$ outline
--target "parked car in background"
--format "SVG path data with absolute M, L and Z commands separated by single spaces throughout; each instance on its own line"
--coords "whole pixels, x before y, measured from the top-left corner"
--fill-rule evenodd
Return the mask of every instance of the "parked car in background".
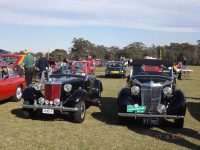
M 182 91 L 176 89 L 176 80 L 173 74 L 173 63 L 167 61 L 159 60 L 147 59 L 145 60 L 134 60 L 132 65 L 133 65 L 130 75 L 127 80 L 127 87 L 123 88 L 119 93 L 118 98 L 118 111 L 119 123 L 123 123 L 126 121 L 126 117 L 132 118 L 138 120 L 142 120 L 143 124 L 158 125 L 165 119 L 174 119 L 174 123 L 175 127 L 179 128 L 183 128 L 184 122 L 184 118 L 186 110 L 186 99 Z
M 95 63 L 91 61 L 77 61 L 73 62 L 71 71 L 73 72 L 71 73 L 80 72 L 84 74 L 88 74 L 86 73 L 91 74 L 95 74 Z
M 11 99 L 14 101 L 20 101 L 22 97 L 22 92 L 23 90 L 26 86 L 25 78 L 24 77 L 20 77 L 13 67 L 3 63 L 0 63 L 0 100 L 4 100 L 12 98 Z
M 32 87 L 28 87 L 24 90 L 23 95 L 24 102 L 23 103 L 23 112 L 24 116 L 28 118 L 32 118 L 36 116 L 37 112 L 45 114 L 54 114 L 57 112 L 61 114 L 70 114 L 73 118 L 74 122 L 78 123 L 82 123 L 84 120 L 87 107 L 88 108 L 91 106 L 101 106 L 101 93 L 103 89 L 101 81 L 96 79 L 96 77 L 87 73 L 85 74 L 82 73 L 82 70 L 76 69 L 77 72 L 66 71 L 66 73 L 60 72 L 54 73 L 49 76 L 48 81 L 44 85 L 44 92 L 42 92 L 41 84 L 37 83 Z
M 115 76 L 124 78 L 126 74 L 126 68 L 124 67 L 124 63 L 120 61 L 111 61 L 106 65 L 105 76 L 106 77 L 108 77 Z

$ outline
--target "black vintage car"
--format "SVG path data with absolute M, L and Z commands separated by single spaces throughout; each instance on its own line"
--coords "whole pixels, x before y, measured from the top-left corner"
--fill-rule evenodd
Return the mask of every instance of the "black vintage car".
M 41 89 L 41 84 L 39 83 L 34 84 L 32 87 L 30 86 L 25 89 L 23 93 L 23 100 L 24 98 L 23 107 L 23 113 L 26 118 L 30 118 L 35 117 L 37 112 L 41 112 L 44 114 L 53 114 L 57 113 L 65 114 L 69 114 L 73 116 L 74 122 L 78 123 L 82 123 L 85 117 L 86 109 L 93 105 L 97 106 L 101 106 L 101 93 L 103 89 L 101 81 L 97 80 L 94 76 L 86 74 L 82 75 L 78 73 L 77 74 L 65 73 L 61 72 L 60 74 L 58 73 L 49 75 L 49 79 L 45 82 L 44 87 L 44 93 Z
M 109 77 L 113 76 L 120 77 L 125 77 L 126 71 L 126 70 L 124 66 L 123 62 L 117 61 L 112 61 L 108 62 L 108 63 L 106 67 L 105 73 L 105 77 Z
M 186 112 L 186 99 L 183 92 L 180 90 L 176 90 L 176 80 L 173 74 L 173 63 L 168 61 L 160 60 L 135 60 L 132 65 L 133 65 L 130 75 L 127 80 L 127 87 L 123 88 L 119 93 L 118 98 L 118 113 L 119 123 L 123 123 L 127 120 L 126 117 L 131 117 L 134 119 L 139 120 L 143 122 L 143 124 L 157 125 L 162 122 L 166 119 L 174 119 L 175 127 L 179 128 L 183 128 L 185 112 Z

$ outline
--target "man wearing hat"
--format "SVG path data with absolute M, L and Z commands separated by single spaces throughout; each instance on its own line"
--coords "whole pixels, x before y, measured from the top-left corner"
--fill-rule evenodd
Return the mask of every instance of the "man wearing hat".
M 31 83 L 32 85 L 33 70 L 34 72 L 33 68 L 35 64 L 35 58 L 30 54 L 30 50 L 28 47 L 26 50 L 25 48 L 25 53 L 26 55 L 22 63 L 25 69 L 25 78 L 27 86 L 29 86 Z

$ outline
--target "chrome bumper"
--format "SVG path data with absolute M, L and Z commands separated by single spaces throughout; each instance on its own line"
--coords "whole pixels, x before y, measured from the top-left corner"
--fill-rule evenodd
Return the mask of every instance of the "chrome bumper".
M 160 115 L 146 114 L 131 113 L 118 113 L 118 116 L 125 117 L 133 117 L 138 118 L 142 117 L 147 118 L 158 118 L 173 119 L 177 119 L 184 118 L 184 116 L 176 115 L 165 115 L 167 114 Z
M 71 111 L 69 112 L 74 112 L 78 111 L 78 108 L 70 107 L 57 106 L 45 105 L 33 105 L 23 104 L 22 107 L 24 108 L 28 108 L 36 110 L 39 109 L 48 109 L 59 110 L 60 112 Z

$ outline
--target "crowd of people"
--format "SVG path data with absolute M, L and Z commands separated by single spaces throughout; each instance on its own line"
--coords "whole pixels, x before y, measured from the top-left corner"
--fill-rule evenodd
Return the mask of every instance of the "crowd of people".
M 23 72 L 25 76 L 25 78 L 27 85 L 28 86 L 32 84 L 32 80 L 34 75 L 36 76 L 36 71 L 39 78 L 44 78 L 46 70 L 49 69 L 52 64 L 52 63 L 47 60 L 46 55 L 45 53 L 42 53 L 42 55 L 36 62 L 36 60 L 30 52 L 30 49 L 28 48 L 24 50 L 26 55 L 24 59 L 20 65 L 19 65 L 20 67 L 16 70 L 19 70 L 19 72 Z M 182 72 L 181 71 L 182 69 L 186 69 L 187 64 L 187 60 L 184 56 L 183 59 L 183 60 L 178 62 L 174 64 L 173 69 L 176 75 L 177 74 L 177 79 L 181 79 Z M 63 61 L 63 63 L 68 63 L 66 64 L 72 65 L 73 60 L 69 58 L 65 58 Z M 90 54 L 86 60 L 86 61 L 90 61 L 94 62 L 94 58 L 93 60 Z M 125 60 L 125 58 L 121 58 L 120 60 L 124 62 Z M 54 61 L 53 64 L 54 65 L 56 65 Z M 132 58 L 131 60 L 130 64 L 132 62 Z
M 29 48 L 28 48 L 26 49 L 25 50 L 25 55 L 24 59 L 17 67 L 17 69 L 20 75 L 24 75 L 27 85 L 28 86 L 32 84 L 32 81 L 34 76 L 38 76 L 41 80 L 45 78 L 44 75 L 45 77 L 46 70 L 50 69 L 51 66 L 57 64 L 53 61 L 47 61 L 49 60 L 45 57 L 46 55 L 46 53 L 42 53 L 42 55 L 37 61 L 33 56 Z M 68 58 L 65 58 L 62 63 L 72 65 L 72 59 Z M 90 54 L 86 60 L 86 61 L 90 61 L 94 62 L 94 58 L 93 60 Z

